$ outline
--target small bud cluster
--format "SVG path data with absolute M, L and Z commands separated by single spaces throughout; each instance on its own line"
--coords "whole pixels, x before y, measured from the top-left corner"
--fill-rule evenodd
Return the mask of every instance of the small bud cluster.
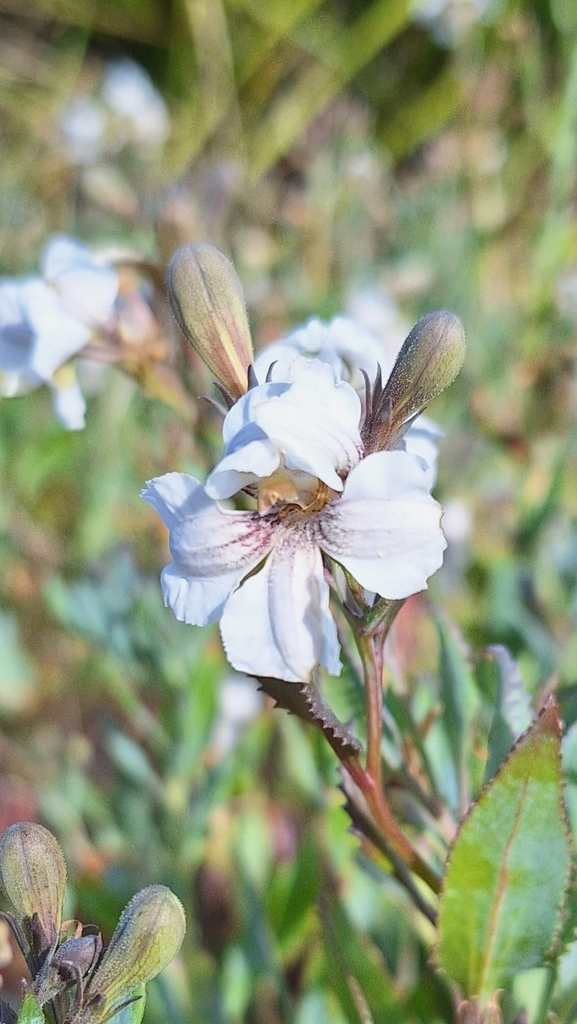
M 124 909 L 109 945 L 105 950 L 99 928 L 77 922 L 62 922 L 66 877 L 66 867 L 60 847 L 50 832 L 38 823 L 16 823 L 0 835 L 0 887 L 12 906 L 13 912 L 4 914 L 27 964 L 32 979 L 29 989 L 40 1008 L 50 1003 L 55 1019 L 61 1024 L 105 1024 L 124 1006 L 144 996 L 144 986 L 166 966 L 179 950 L 185 931 L 184 911 L 178 898 L 164 885 L 152 885 L 137 893 Z M 0 1002 L 0 1020 L 17 1021 L 10 1007 Z
M 173 314 L 183 334 L 196 350 L 215 377 L 229 407 L 257 382 L 252 365 L 253 360 L 252 345 L 242 288 L 233 266 L 223 253 L 208 244 L 192 244 L 177 250 L 168 266 L 167 291 Z M 443 310 L 424 315 L 412 329 L 402 345 L 389 378 L 383 383 L 380 367 L 373 383 L 362 370 L 366 382 L 365 413 L 362 434 L 365 455 L 378 451 L 396 449 L 408 429 L 423 409 L 455 379 L 462 365 L 465 352 L 465 334 L 459 319 L 450 312 Z

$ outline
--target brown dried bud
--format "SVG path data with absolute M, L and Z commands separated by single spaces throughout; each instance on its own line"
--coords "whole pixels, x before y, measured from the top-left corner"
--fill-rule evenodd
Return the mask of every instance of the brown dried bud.
M 423 316 L 412 329 L 401 348 L 388 381 L 382 387 L 378 382 L 367 404 L 367 414 L 363 434 L 366 453 L 393 447 L 417 414 L 455 379 L 463 363 L 465 351 L 465 334 L 461 323 L 455 315 L 447 311 L 438 311 Z
M 23 822 L 12 825 L 0 835 L 0 887 L 10 901 L 32 949 L 38 956 L 56 947 L 59 938 L 66 881 L 66 867 L 60 846 L 52 834 L 40 824 Z
M 154 885 L 144 889 L 135 895 L 122 913 L 119 923 L 105 952 L 85 991 L 84 1007 L 77 1019 L 77 1024 L 92 1024 L 106 1017 L 111 1007 L 137 988 L 154 978 L 173 958 L 179 950 L 185 934 L 185 917 L 182 904 L 170 889 L 161 885 Z
M 252 344 L 242 287 L 233 266 L 224 254 L 212 246 L 204 244 L 192 244 L 179 249 L 172 258 L 168 267 L 166 283 L 168 295 L 173 314 L 182 332 L 226 391 L 236 400 L 247 391 L 248 370 L 253 361 Z

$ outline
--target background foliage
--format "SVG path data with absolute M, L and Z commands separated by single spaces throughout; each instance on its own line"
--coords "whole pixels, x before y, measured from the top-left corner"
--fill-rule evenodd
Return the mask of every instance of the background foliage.
M 390 698 L 410 714 L 416 743 L 437 765 L 437 786 L 457 819 L 461 811 L 455 763 L 465 755 L 473 792 L 483 785 L 493 696 L 505 678 L 529 719 L 543 692 L 556 687 L 564 718 L 568 810 L 577 822 L 577 631 L 577 440 L 575 432 L 577 9 L 562 0 L 502 0 L 414 6 L 397 0 L 0 0 L 0 269 L 5 275 L 32 271 L 48 234 L 63 230 L 96 245 L 118 245 L 164 262 L 178 245 L 197 238 L 222 246 L 233 258 L 246 289 L 254 335 L 261 345 L 311 314 L 329 316 L 345 308 L 382 318 L 377 296 L 387 295 L 410 323 L 429 308 L 450 307 L 465 323 L 470 347 L 462 375 L 432 411 L 445 430 L 437 494 L 447 509 L 448 556 L 429 593 L 406 604 L 389 643 Z M 157 574 L 165 561 L 164 536 L 138 494 L 144 480 L 167 470 L 206 467 L 217 444 L 216 421 L 198 404 L 195 432 L 113 367 L 91 399 L 86 431 L 66 434 L 54 421 L 46 394 L 0 402 L 0 825 L 39 816 L 62 840 L 73 879 L 69 913 L 111 929 L 130 894 L 153 881 L 168 883 L 185 902 L 190 925 L 184 955 L 151 987 L 145 1020 L 184 1023 L 367 1021 L 451 1021 L 450 987 L 428 962 L 432 932 L 393 881 L 363 858 L 344 811 L 335 760 L 318 735 L 265 704 L 238 736 L 230 720 L 239 703 L 214 631 L 182 626 L 162 606 Z M 145 66 L 169 106 L 171 131 L 164 145 L 151 151 L 114 139 L 92 163 L 73 160 L 62 131 L 63 111 L 96 88 L 107 61 L 126 54 Z M 554 1009 L 561 1022 L 577 1019 L 576 947 L 570 946 L 557 974 L 546 968 L 518 978 L 505 1010 L 509 1020 L 526 1004 L 531 1022 L 543 1019 L 543 994 L 554 984 Z M 358 697 L 347 674 L 329 694 L 344 719 L 358 713 Z M 208 382 L 195 380 L 193 394 L 208 393 Z

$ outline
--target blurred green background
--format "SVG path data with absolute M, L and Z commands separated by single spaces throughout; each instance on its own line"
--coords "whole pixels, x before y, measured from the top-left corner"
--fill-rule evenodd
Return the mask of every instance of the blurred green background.
M 115 246 L 163 265 L 179 244 L 198 239 L 221 246 L 233 259 L 245 288 L 256 345 L 263 345 L 313 314 L 328 317 L 345 310 L 387 341 L 432 308 L 452 308 L 465 323 L 469 346 L 464 371 L 431 412 L 444 429 L 437 494 L 445 506 L 449 552 L 427 595 L 410 600 L 397 622 L 387 656 L 395 689 L 418 722 L 441 720 L 439 730 L 423 728 L 447 801 L 453 800 L 439 699 L 438 651 L 432 611 L 441 606 L 457 625 L 463 672 L 484 673 L 486 647 L 504 643 L 516 658 L 528 691 L 557 686 L 568 728 L 577 720 L 577 382 L 575 374 L 577 317 L 577 4 L 566 0 L 143 0 L 0 0 L 0 273 L 32 273 L 50 233 L 66 232 L 98 248 Z M 255 698 L 253 685 L 230 677 L 215 631 L 182 626 L 163 607 L 157 576 L 167 557 L 164 533 L 137 494 L 146 479 L 174 468 L 203 473 L 218 451 L 218 426 L 208 406 L 196 402 L 187 422 L 115 366 L 93 377 L 85 432 L 67 434 L 54 420 L 46 390 L 0 402 L 0 829 L 19 819 L 39 818 L 59 835 L 71 869 L 70 916 L 96 920 L 109 934 L 125 901 L 140 885 L 165 881 L 184 899 L 190 925 L 184 953 L 151 988 L 147 1022 L 366 1024 L 365 1003 L 376 1022 L 452 1020 L 449 988 L 428 962 L 432 932 L 385 873 L 364 859 L 348 827 L 335 760 L 319 736 Z M 149 74 L 157 95 L 133 120 L 106 102 L 106 70 L 129 58 Z M 576 1020 L 577 978 L 568 959 L 554 1003 L 560 1021 Z M 358 715 L 358 697 L 345 681 L 332 693 L 343 718 Z M 209 394 L 210 383 L 193 361 L 186 371 L 189 395 Z M 161 301 L 144 290 L 160 336 L 171 330 Z M 523 980 L 523 999 L 538 1008 L 539 972 Z M 577 807 L 577 776 L 570 773 L 569 808 Z M 17 991 L 15 966 L 6 969 L 5 989 Z M 481 755 L 487 734 L 471 725 Z

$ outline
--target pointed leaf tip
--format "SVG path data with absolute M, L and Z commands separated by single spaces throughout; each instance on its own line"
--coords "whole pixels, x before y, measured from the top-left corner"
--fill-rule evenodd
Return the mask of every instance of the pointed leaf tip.
M 529 729 L 522 735 L 492 781 L 488 784 L 465 818 L 450 853 L 440 907 L 437 958 L 442 969 L 456 982 L 467 999 L 478 997 L 484 1007 L 494 991 L 507 985 L 518 971 L 541 965 L 551 948 L 560 921 L 570 874 L 572 849 L 564 810 L 560 755 L 561 727 L 556 703 L 551 697 Z
M 535 733 L 538 728 L 541 733 L 549 733 L 558 738 L 560 743 L 562 736 L 562 724 L 559 715 L 559 710 L 553 696 L 549 696 L 545 704 L 540 711 L 536 722 L 526 735 L 528 740 L 531 732 Z

